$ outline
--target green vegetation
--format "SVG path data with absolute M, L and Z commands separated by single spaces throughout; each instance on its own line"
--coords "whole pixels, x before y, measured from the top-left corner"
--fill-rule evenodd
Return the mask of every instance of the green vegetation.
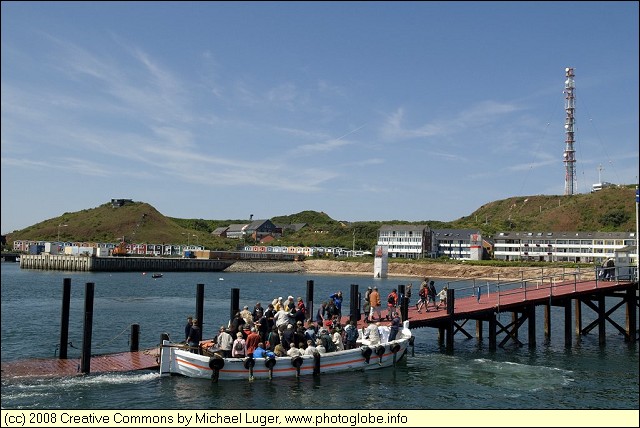
M 274 224 L 308 224 L 297 232 L 285 232 L 284 236 L 269 245 L 320 246 L 331 246 L 373 251 L 376 243 L 379 228 L 384 224 L 427 224 L 432 228 L 459 228 L 478 230 L 487 237 L 501 231 L 614 231 L 627 232 L 635 230 L 635 186 L 624 186 L 604 189 L 595 193 L 566 196 L 546 196 L 542 195 L 510 198 L 485 204 L 470 215 L 451 222 L 429 220 L 412 222 L 398 220 L 350 222 L 335 220 L 323 212 L 305 211 L 291 215 L 275 217 L 270 219 Z M 116 209 L 107 203 L 95 208 L 60 215 L 7 235 L 7 248 L 11 248 L 15 239 L 54 241 L 58 239 L 65 241 L 98 242 L 140 242 L 160 244 L 197 244 L 213 250 L 234 250 L 243 242 L 213 236 L 211 232 L 220 227 L 235 224 L 246 223 L 248 219 L 207 220 L 203 219 L 178 219 L 164 216 L 148 203 L 132 202 Z

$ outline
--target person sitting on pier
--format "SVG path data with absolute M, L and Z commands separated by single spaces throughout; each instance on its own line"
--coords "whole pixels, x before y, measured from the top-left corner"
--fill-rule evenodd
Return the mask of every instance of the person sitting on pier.
M 320 354 L 325 354 L 327 351 L 321 339 L 319 337 L 316 341 L 316 351 Z
M 307 340 L 307 346 L 304 352 L 304 355 L 314 355 L 315 352 L 317 352 L 316 346 L 315 345 L 315 341 L 309 340 Z
M 336 351 L 341 351 L 345 349 L 344 346 L 344 341 L 342 332 L 343 332 L 342 328 L 338 325 L 337 327 L 333 329 L 332 337 L 332 341 L 335 345 Z
M 287 353 L 288 356 L 293 357 L 302 356 L 303 354 L 301 350 L 301 346 L 300 349 L 296 344 L 295 342 L 294 342 L 290 344 L 290 347 Z M 302 343 L 299 344 L 302 345 Z
M 371 345 L 376 345 L 380 343 L 381 339 L 381 337 L 378 329 L 379 323 L 374 323 L 370 322 L 366 328 L 364 332 L 364 338 L 368 339 Z
M 253 352 L 253 358 L 257 359 L 258 358 L 264 358 L 266 353 L 265 347 L 264 343 L 260 342 L 258 345 L 258 346 Z

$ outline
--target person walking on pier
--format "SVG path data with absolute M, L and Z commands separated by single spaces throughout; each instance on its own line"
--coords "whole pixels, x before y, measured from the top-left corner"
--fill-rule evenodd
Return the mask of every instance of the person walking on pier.
M 478 304 L 480 302 L 481 292 L 481 288 L 478 284 L 476 287 L 475 285 L 475 292 Z
M 434 284 L 434 280 L 430 281 L 428 286 L 428 290 L 427 309 L 430 301 L 433 304 L 436 309 L 436 311 L 439 307 L 440 306 L 436 304 L 436 295 L 437 297 L 436 289 Z
M 440 309 L 439 308 L 442 303 L 445 307 L 446 309 L 447 303 L 447 291 L 448 287 L 446 285 L 438 294 L 439 301 L 437 304 L 436 309 Z
M 369 297 L 370 299 L 370 303 L 371 307 L 369 317 L 369 321 L 373 322 L 373 316 L 376 312 L 378 316 L 378 321 L 382 320 L 380 295 L 378 291 L 377 286 L 374 286 L 372 292 Z
M 370 300 L 370 295 L 372 291 L 372 287 L 370 285 L 365 293 L 364 298 L 363 309 L 365 317 L 365 321 L 369 319 L 369 314 L 371 309 Z

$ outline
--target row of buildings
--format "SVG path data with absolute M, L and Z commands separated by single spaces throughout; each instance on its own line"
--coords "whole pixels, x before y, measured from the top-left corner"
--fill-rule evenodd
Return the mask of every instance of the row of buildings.
M 488 238 L 483 236 L 480 231 L 469 229 L 432 229 L 427 225 L 382 225 L 378 231 L 377 247 L 385 247 L 389 258 L 419 259 L 444 257 L 459 260 L 472 260 L 491 259 L 507 261 L 529 261 L 599 263 L 621 251 L 628 251 L 633 261 L 638 257 L 632 249 L 636 244 L 636 234 L 632 232 L 500 232 Z M 245 240 L 247 233 L 251 233 L 251 240 L 260 241 L 255 245 L 239 245 L 239 251 L 293 254 L 308 256 L 349 257 L 371 256 L 372 252 L 338 247 L 267 245 L 275 238 L 271 230 L 273 223 L 263 220 L 237 228 L 228 228 L 234 235 L 226 237 Z M 109 256 L 118 245 L 113 243 L 81 242 L 54 242 L 15 240 L 12 250 L 34 254 L 44 253 L 95 256 Z M 131 243 L 126 245 L 127 254 L 141 256 L 184 256 L 205 249 L 199 245 L 188 245 Z M 246 234 L 235 234 L 238 228 Z
M 637 237 L 635 232 L 514 232 L 501 232 L 489 237 L 483 237 L 480 231 L 468 229 L 432 229 L 427 225 L 385 225 L 380 228 L 377 245 L 386 246 L 389 258 L 432 258 L 447 257 L 452 259 L 467 260 L 493 259 L 507 261 L 536 261 L 590 263 L 600 263 L 621 251 L 628 252 L 631 258 L 637 263 L 636 242 Z

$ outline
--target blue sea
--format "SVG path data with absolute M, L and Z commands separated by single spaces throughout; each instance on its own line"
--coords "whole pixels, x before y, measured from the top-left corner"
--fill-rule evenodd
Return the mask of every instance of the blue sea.
M 436 329 L 414 329 L 415 345 L 395 368 L 377 371 L 249 382 L 218 382 L 174 376 L 161 378 L 156 371 L 101 374 L 54 379 L 14 380 L 2 375 L 1 408 L 6 409 L 275 409 L 285 407 L 293 409 L 501 409 L 592 409 L 639 410 L 639 343 L 626 343 L 620 333 L 609 324 L 606 328 L 606 346 L 599 346 L 597 332 L 574 339 L 572 348 L 564 348 L 563 309 L 552 308 L 552 330 L 549 342 L 543 336 L 542 311 L 539 307 L 536 347 L 507 345 L 494 351 L 489 350 L 487 336 L 481 341 L 457 334 L 454 339 L 454 353 L 447 353 L 438 343 Z M 140 324 L 140 349 L 158 345 L 162 332 L 178 341 L 182 340 L 186 315 L 195 315 L 197 284 L 205 284 L 203 337 L 211 337 L 221 325 L 227 323 L 230 311 L 231 288 L 240 289 L 240 304 L 252 307 L 258 300 L 265 306 L 275 297 L 300 296 L 306 299 L 307 281 L 314 280 L 314 308 L 332 293 L 342 289 L 345 299 L 343 306 L 348 313 L 350 285 L 357 284 L 362 292 L 370 285 L 377 285 L 383 293 L 400 284 L 419 284 L 420 278 L 392 278 L 375 279 L 371 276 L 258 273 L 165 273 L 163 278 L 155 279 L 148 273 L 98 273 L 24 270 L 16 263 L 1 263 L 1 361 L 56 356 L 59 341 L 63 279 L 72 278 L 68 358 L 80 357 L 82 341 L 85 283 L 95 283 L 93 319 L 92 354 L 128 351 L 131 324 Z M 611 318 L 624 326 L 624 308 L 612 313 Z M 596 316 L 583 306 L 583 327 Z M 500 314 L 502 324 L 507 324 L 511 314 Z M 527 338 L 526 325 L 520 332 L 520 340 Z M 476 329 L 474 322 L 466 325 L 472 335 Z M 447 281 L 436 279 L 436 286 L 439 290 Z

